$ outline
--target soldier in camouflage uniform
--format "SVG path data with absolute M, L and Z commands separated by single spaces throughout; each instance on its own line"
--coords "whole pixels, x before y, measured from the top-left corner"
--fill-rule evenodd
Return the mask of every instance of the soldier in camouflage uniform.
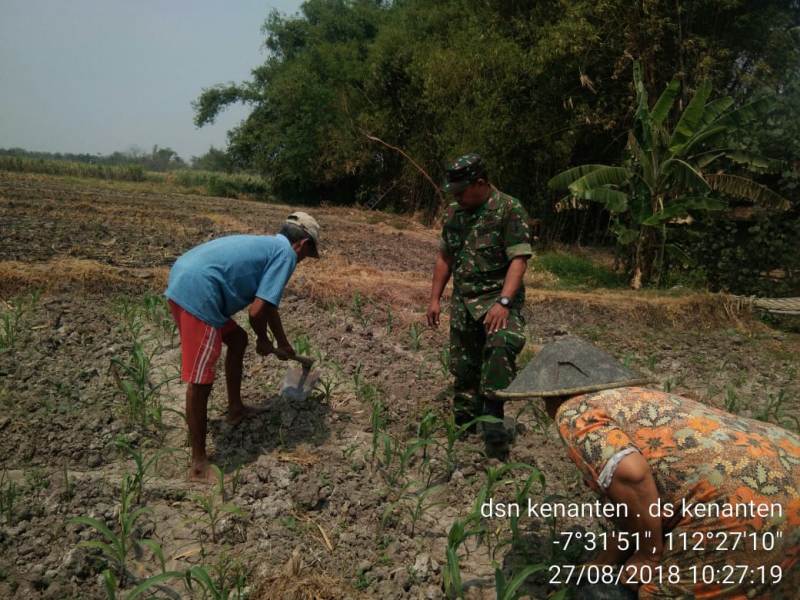
M 518 200 L 497 190 L 488 181 L 484 163 L 477 154 L 468 154 L 457 159 L 447 167 L 445 190 L 453 194 L 456 201 L 448 207 L 434 271 L 430 306 L 427 313 L 428 325 L 438 327 L 441 295 L 451 275 L 454 280 L 450 329 L 450 371 L 454 377 L 454 413 L 457 424 L 465 424 L 481 414 L 503 418 L 503 403 L 492 393 L 508 386 L 516 375 L 516 357 L 525 345 L 524 322 L 521 312 L 524 302 L 523 275 L 532 252 L 527 213 Z M 511 436 L 501 423 L 483 423 L 487 455 L 506 459 Z

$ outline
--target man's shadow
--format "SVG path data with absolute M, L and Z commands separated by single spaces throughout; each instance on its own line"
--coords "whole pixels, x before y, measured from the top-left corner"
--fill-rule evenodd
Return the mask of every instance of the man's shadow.
M 242 465 L 257 461 L 259 456 L 276 451 L 290 452 L 302 444 L 318 446 L 324 443 L 330 436 L 329 422 L 330 406 L 324 399 L 324 394 L 315 390 L 309 397 L 303 400 L 291 399 L 279 394 L 273 395 L 257 406 L 260 412 L 245 419 L 235 426 L 228 424 L 224 417 L 209 420 L 209 433 L 216 452 L 209 458 L 226 472 L 231 472 Z

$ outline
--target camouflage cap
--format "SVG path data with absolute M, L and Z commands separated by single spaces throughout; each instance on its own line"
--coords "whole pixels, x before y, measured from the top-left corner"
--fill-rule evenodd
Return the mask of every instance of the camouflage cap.
M 301 211 L 297 211 L 288 216 L 285 223 L 297 226 L 305 232 L 311 238 L 314 243 L 313 253 L 310 255 L 315 258 L 319 258 L 320 227 L 318 223 L 312 216 L 305 212 Z
M 477 179 L 486 177 L 486 168 L 482 158 L 477 154 L 472 153 L 461 156 L 455 160 L 446 167 L 446 176 L 443 186 L 444 192 L 454 193 L 458 193 L 462 191 Z
M 609 354 L 577 336 L 565 336 L 555 341 L 545 345 L 527 365 L 522 369 L 511 384 L 504 390 L 495 392 L 496 396 L 503 398 L 520 398 L 568 396 L 606 389 L 643 385 L 654 381 L 625 367 Z

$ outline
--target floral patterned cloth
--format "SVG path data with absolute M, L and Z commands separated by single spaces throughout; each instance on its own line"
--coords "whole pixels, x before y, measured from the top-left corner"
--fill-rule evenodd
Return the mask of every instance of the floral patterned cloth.
M 680 396 L 643 388 L 627 387 L 574 396 L 559 407 L 555 420 L 570 457 L 583 473 L 586 483 L 602 496 L 604 490 L 597 481 L 607 462 L 622 449 L 634 448 L 648 460 L 658 488 L 662 505 L 668 503 L 676 509 L 673 517 L 661 512 L 665 541 L 663 566 L 678 565 L 681 575 L 680 583 L 659 582 L 641 586 L 638 598 L 718 598 L 788 600 L 800 599 L 800 437 L 775 425 L 733 415 Z M 738 516 L 700 516 L 682 511 L 682 506 L 697 503 L 716 503 L 721 510 L 752 502 L 756 508 Z M 780 565 L 782 581 L 775 583 L 769 568 Z M 772 505 L 769 516 L 759 516 L 760 505 Z M 746 542 L 733 549 L 734 533 Z M 716 550 L 724 539 L 728 550 Z M 700 531 L 707 539 L 698 544 Z M 763 548 L 774 540 L 772 549 Z

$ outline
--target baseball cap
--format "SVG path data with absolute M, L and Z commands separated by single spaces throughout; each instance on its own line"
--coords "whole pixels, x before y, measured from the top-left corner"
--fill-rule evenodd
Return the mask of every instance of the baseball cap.
M 456 159 L 446 167 L 446 176 L 443 186 L 444 192 L 454 193 L 458 193 L 462 191 L 479 178 L 486 178 L 486 168 L 482 159 L 478 154 L 470 153 L 462 156 Z
M 312 216 L 305 212 L 301 211 L 297 211 L 289 215 L 285 222 L 288 224 L 295 225 L 307 233 L 314 243 L 314 252 L 310 255 L 315 258 L 319 258 L 319 243 L 320 237 L 319 233 L 320 227 L 317 221 Z

